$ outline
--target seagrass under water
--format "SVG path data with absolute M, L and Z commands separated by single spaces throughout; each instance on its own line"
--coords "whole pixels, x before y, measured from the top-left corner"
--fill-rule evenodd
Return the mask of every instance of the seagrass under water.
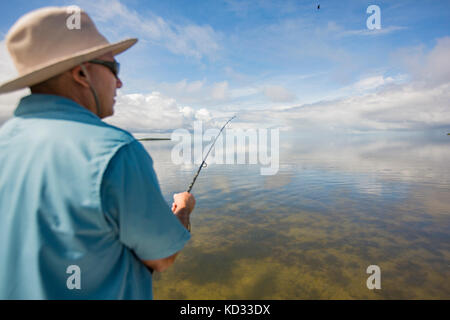
M 450 141 L 444 133 L 443 138 L 404 135 L 342 136 L 338 138 L 306 139 L 298 135 L 280 136 L 280 170 L 275 176 L 260 176 L 259 165 L 209 165 L 198 179 L 193 193 L 198 201 L 192 219 L 192 239 L 168 271 L 154 276 L 154 293 L 156 299 L 425 299 L 450 299 L 450 171 L 448 163 L 450 156 Z M 197 166 L 176 166 L 171 163 L 170 151 L 175 143 L 163 141 L 144 144 L 152 156 L 164 195 L 171 202 L 173 192 L 183 192 Z M 378 265 L 381 269 L 381 290 L 369 290 L 366 285 L 368 265 Z

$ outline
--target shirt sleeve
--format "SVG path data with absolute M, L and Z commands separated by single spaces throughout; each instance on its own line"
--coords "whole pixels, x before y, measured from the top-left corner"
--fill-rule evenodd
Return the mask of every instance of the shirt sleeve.
M 101 197 L 103 209 L 108 216 L 114 220 L 117 225 L 120 241 L 134 252 L 142 260 L 153 260 L 168 257 L 181 250 L 190 238 L 190 234 L 173 213 L 163 197 L 160 188 L 153 166 L 153 160 L 139 141 L 133 141 L 119 149 L 110 161 L 103 177 L 101 191 Z

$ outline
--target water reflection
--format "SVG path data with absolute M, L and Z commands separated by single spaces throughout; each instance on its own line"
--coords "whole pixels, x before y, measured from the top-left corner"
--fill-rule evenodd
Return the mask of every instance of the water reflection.
M 258 165 L 211 165 L 199 176 L 193 191 L 197 198 L 197 208 L 192 218 L 193 238 L 179 257 L 177 263 L 166 272 L 155 276 L 155 298 L 160 299 L 417 299 L 450 298 L 449 268 L 450 264 L 450 174 L 448 163 L 450 156 L 450 139 L 431 139 L 419 136 L 380 136 L 319 138 L 280 135 L 280 170 L 275 176 L 261 176 Z M 195 166 L 176 166 L 171 163 L 170 154 L 173 142 L 157 141 L 144 143 L 153 158 L 164 196 L 170 202 L 173 193 L 183 191 L 189 184 L 196 170 Z M 366 268 L 373 264 L 379 265 L 382 273 L 382 289 L 371 291 L 366 288 Z

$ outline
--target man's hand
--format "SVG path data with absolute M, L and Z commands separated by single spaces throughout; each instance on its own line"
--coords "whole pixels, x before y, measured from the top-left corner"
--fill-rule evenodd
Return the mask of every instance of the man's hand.
M 190 226 L 189 217 L 195 206 L 195 198 L 192 194 L 187 192 L 175 194 L 173 195 L 174 201 L 172 205 L 172 209 L 173 213 L 177 216 L 181 223 L 189 230 Z
M 174 202 L 172 205 L 172 211 L 186 228 L 186 229 L 190 230 L 190 226 L 189 217 L 194 208 L 195 204 L 195 199 L 193 195 L 187 192 L 182 193 L 174 194 Z M 161 259 L 155 260 L 144 260 L 143 263 L 152 270 L 156 271 L 161 272 L 165 270 L 174 263 L 175 259 L 178 254 L 178 252 L 173 255 L 169 257 Z
M 174 202 L 172 205 L 172 210 L 175 214 L 178 210 L 185 208 L 189 213 L 190 214 L 194 208 L 195 204 L 195 198 L 192 194 L 187 192 L 183 192 L 183 193 L 174 194 L 173 199 L 174 197 Z

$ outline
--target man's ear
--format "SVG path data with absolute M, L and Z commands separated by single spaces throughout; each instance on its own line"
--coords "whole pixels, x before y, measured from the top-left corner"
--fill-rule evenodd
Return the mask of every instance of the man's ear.
M 89 88 L 89 81 L 82 69 L 81 66 L 77 66 L 72 69 L 71 70 L 71 75 L 74 81 L 80 85 L 84 87 Z

